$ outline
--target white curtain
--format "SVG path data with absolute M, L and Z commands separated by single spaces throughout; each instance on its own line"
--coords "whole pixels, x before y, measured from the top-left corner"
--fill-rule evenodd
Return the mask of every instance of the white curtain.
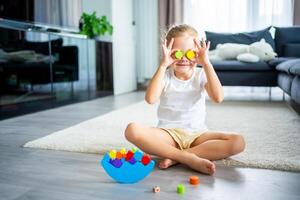
M 82 12 L 82 8 L 81 7 L 82 5 L 81 0 L 35 0 L 34 3 L 34 21 L 43 23 L 50 24 L 67 27 L 78 27 L 79 20 Z
M 184 23 L 190 24 L 198 30 L 201 36 L 205 31 L 224 32 L 237 32 L 252 31 L 262 29 L 272 25 L 275 26 L 292 26 L 293 24 L 294 0 L 184 0 Z M 249 94 L 248 98 L 252 98 L 255 99 L 264 94 L 268 100 L 268 88 L 264 87 L 263 88 L 257 87 L 225 87 L 225 95 L 227 99 L 231 99 L 230 95 L 235 96 L 241 94 Z M 272 88 L 272 94 L 278 97 L 278 88 Z M 271 34 L 274 35 L 274 30 L 271 30 Z
M 184 0 L 184 22 L 193 26 L 201 32 L 205 30 L 219 32 L 234 32 L 251 31 L 261 29 L 271 25 L 278 26 L 291 26 L 293 23 L 293 10 L 294 0 L 208 0 Z
M 137 81 L 142 84 L 146 80 L 151 78 L 157 68 L 159 61 L 158 62 L 159 56 L 159 52 L 160 50 L 158 32 L 159 34 L 158 25 L 158 0 L 135 0 L 134 10 L 136 25 L 136 55 L 137 77 Z

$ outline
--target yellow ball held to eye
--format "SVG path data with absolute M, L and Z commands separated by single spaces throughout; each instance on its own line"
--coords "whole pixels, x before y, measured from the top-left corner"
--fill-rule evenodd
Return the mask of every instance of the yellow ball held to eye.
M 186 57 L 190 60 L 194 59 L 196 56 L 195 52 L 191 50 L 188 50 L 186 53 Z

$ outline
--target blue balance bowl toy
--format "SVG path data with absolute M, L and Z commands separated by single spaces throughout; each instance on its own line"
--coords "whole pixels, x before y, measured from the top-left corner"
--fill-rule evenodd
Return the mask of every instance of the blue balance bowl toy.
M 151 160 L 150 156 L 140 151 L 133 147 L 132 150 L 127 151 L 123 148 L 118 153 L 116 150 L 112 150 L 106 153 L 101 161 L 102 166 L 108 175 L 116 181 L 120 183 L 135 183 L 145 178 L 153 169 L 155 165 L 155 161 Z

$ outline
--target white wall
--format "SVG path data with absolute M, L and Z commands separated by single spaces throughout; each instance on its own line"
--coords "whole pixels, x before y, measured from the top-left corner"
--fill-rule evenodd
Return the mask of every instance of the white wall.
M 114 28 L 112 37 L 113 47 L 113 68 L 114 94 L 120 94 L 136 90 L 137 86 L 136 75 L 135 52 L 134 26 L 132 25 L 133 19 L 133 0 L 113 0 L 109 1 L 105 0 L 83 0 L 83 4 L 82 7 L 84 12 L 93 13 L 91 12 L 96 11 L 98 16 L 106 15 L 108 19 L 112 24 Z M 90 48 L 88 52 L 93 52 Z
M 112 17 L 112 7 L 111 1 L 103 0 L 82 0 L 82 11 L 90 14 L 94 11 L 96 11 L 98 16 L 106 15 L 109 21 L 111 21 Z
M 135 41 L 134 34 L 135 30 L 133 24 L 133 0 L 112 0 L 112 23 L 114 27 L 114 32 L 112 37 L 113 41 L 113 64 L 114 94 L 119 94 L 128 92 L 133 91 L 137 89 L 136 73 L 135 52 Z
M 80 59 L 87 64 L 81 66 L 81 68 L 87 69 L 86 70 L 86 74 L 87 72 L 90 74 L 84 75 L 81 76 L 89 79 L 89 89 L 91 89 L 95 90 L 96 88 L 96 80 L 97 82 L 96 75 L 96 56 L 95 41 L 91 39 L 87 39 L 89 40 L 84 40 L 86 41 L 85 45 L 81 46 L 78 47 L 80 47 L 79 51 L 81 51 L 80 55 L 84 55 L 84 57 Z M 97 16 L 101 17 L 101 16 L 105 15 L 110 22 L 111 20 L 111 5 L 110 1 L 100 0 L 82 0 L 82 12 L 86 12 L 86 13 L 90 14 L 96 11 Z

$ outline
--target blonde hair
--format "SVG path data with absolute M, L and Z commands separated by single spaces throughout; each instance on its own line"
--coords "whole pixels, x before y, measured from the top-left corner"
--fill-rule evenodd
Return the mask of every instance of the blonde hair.
M 198 33 L 196 29 L 191 26 L 190 26 L 186 24 L 182 24 L 178 25 L 174 25 L 169 28 L 165 35 L 165 38 L 167 42 L 167 46 L 168 45 L 172 38 L 186 35 L 187 34 L 191 36 L 198 37 Z

